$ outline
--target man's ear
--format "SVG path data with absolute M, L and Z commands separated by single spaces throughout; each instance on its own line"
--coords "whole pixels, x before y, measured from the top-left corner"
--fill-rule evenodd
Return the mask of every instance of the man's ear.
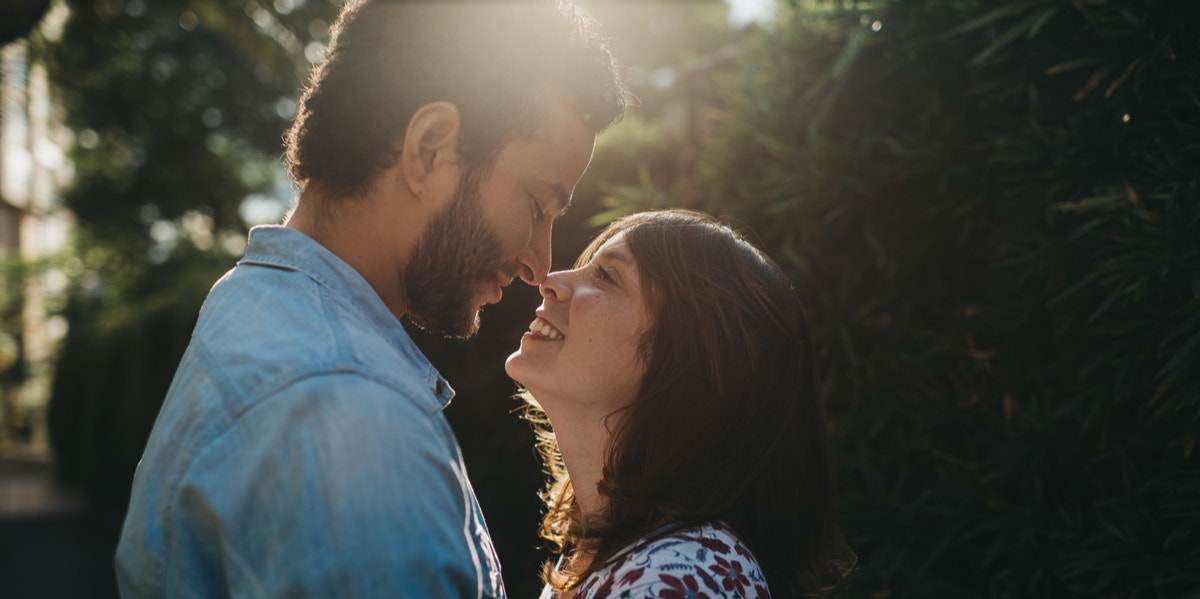
M 418 198 L 427 198 L 431 192 L 435 194 L 446 180 L 445 175 L 455 171 L 457 166 L 457 149 L 460 127 L 460 119 L 457 107 L 448 102 L 434 102 L 420 107 L 410 119 L 401 148 L 401 170 L 406 183 Z M 457 175 L 448 179 L 452 184 L 457 185 Z

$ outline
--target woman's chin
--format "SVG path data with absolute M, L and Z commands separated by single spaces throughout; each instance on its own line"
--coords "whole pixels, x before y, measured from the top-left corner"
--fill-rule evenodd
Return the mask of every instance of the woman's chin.
M 507 357 L 505 361 L 505 371 L 508 376 L 519 383 L 518 376 L 515 371 L 516 370 L 520 371 L 518 366 L 515 370 L 514 368 L 514 362 L 519 362 L 522 356 L 521 355 L 520 348 Z
M 523 348 L 519 348 L 507 357 L 505 364 L 505 371 L 509 377 L 524 387 L 525 383 L 524 379 L 530 374 L 529 356 L 523 350 Z

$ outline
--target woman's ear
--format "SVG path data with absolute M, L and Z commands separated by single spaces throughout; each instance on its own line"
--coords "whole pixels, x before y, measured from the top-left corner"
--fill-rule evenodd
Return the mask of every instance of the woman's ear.
M 406 183 L 416 197 L 422 199 L 438 198 L 446 181 L 457 184 L 457 147 L 460 129 L 459 113 L 456 106 L 448 102 L 434 102 L 420 107 L 411 118 L 402 143 L 400 159 L 402 175 Z

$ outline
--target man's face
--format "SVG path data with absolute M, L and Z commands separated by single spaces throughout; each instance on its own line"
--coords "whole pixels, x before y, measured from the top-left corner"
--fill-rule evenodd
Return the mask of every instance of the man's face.
M 451 337 L 470 337 L 478 330 L 480 307 L 500 301 L 503 288 L 519 275 L 527 284 L 540 285 L 550 266 L 550 242 L 553 220 L 565 210 L 571 194 L 590 161 L 595 137 L 564 96 L 546 95 L 542 121 L 533 137 L 510 142 L 501 150 L 491 168 L 481 178 L 470 168 L 464 168 L 453 198 L 445 208 L 431 217 L 404 270 L 404 287 L 408 297 L 407 314 L 414 324 L 428 331 Z

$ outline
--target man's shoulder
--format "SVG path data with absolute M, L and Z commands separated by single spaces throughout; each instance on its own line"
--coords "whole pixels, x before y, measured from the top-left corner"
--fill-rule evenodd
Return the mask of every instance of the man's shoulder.
M 401 343 L 412 341 L 395 337 L 404 333 L 398 322 L 389 330 L 382 330 L 361 312 L 358 305 L 299 271 L 252 265 L 241 265 L 216 284 L 206 301 L 193 334 L 192 345 L 176 377 L 187 376 L 189 370 L 201 371 L 232 410 L 241 411 L 300 380 L 332 373 L 372 380 L 400 394 L 420 398 L 429 395 L 427 365 L 401 349 Z
M 339 573 L 352 571 L 404 585 L 415 584 L 390 571 L 424 563 L 420 552 L 434 546 L 438 558 L 454 554 L 456 568 L 473 562 L 463 539 L 469 489 L 460 486 L 461 461 L 449 426 L 441 417 L 424 414 L 390 387 L 356 373 L 335 371 L 304 376 L 264 397 L 228 421 L 205 411 L 169 420 L 185 429 L 156 431 L 135 480 L 134 505 L 127 518 L 117 561 L 126 585 L 203 587 L 221 582 L 212 572 L 214 554 L 237 562 L 233 576 L 254 576 L 287 571 L 320 587 L 319 596 L 336 596 L 325 584 L 334 584 Z M 422 539 L 422 543 L 402 542 L 409 537 Z

